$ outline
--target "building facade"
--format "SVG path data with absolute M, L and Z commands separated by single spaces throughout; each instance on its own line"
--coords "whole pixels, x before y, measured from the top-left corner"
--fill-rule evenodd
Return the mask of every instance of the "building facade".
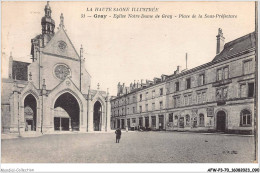
M 156 78 L 152 81 L 140 82 L 135 82 L 128 87 L 119 83 L 117 96 L 111 100 L 111 128 L 124 128 L 126 127 L 134 129 L 141 127 L 154 130 L 166 130 L 216 132 L 239 133 L 252 134 L 255 128 L 256 104 L 256 87 L 255 83 L 256 63 L 256 36 L 254 32 L 224 44 L 224 37 L 221 29 L 219 28 L 217 38 L 217 48 L 216 55 L 212 61 L 194 68 L 181 70 L 179 65 L 173 75 L 162 75 L 161 78 Z
M 28 63 L 17 61 L 10 55 L 9 66 L 9 77 L 2 79 L 2 110 L 1 114 L 2 120 L 2 132 L 15 132 L 38 131 L 42 132 L 65 131 L 80 131 L 84 132 L 97 131 L 108 131 L 110 128 L 110 98 L 109 93 L 103 91 L 91 89 L 91 77 L 85 68 L 85 59 L 83 56 L 83 48 L 81 46 L 79 55 L 65 31 L 63 14 L 61 14 L 59 27 L 55 34 L 55 21 L 51 18 L 52 11 L 48 1 L 44 9 L 45 15 L 41 18 L 42 33 L 31 39 L 31 49 L 32 63 Z

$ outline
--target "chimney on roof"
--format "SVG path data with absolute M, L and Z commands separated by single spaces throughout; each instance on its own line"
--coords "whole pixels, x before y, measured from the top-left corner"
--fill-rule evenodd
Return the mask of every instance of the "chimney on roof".
M 178 65 L 177 68 L 177 75 L 181 70 L 181 66 Z
M 216 36 L 217 38 L 217 43 L 216 54 L 219 54 L 224 48 L 224 43 L 225 39 L 223 35 L 222 29 L 220 27 L 218 30 L 218 35 Z

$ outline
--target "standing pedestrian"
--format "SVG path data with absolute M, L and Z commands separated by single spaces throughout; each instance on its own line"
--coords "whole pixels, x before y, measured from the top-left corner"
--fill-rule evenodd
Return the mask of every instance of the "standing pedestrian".
M 121 129 L 119 128 L 115 131 L 116 137 L 116 143 L 119 143 L 119 141 L 121 137 Z

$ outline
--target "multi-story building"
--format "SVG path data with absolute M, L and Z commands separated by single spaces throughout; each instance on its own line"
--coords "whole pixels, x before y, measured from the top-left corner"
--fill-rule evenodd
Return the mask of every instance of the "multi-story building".
M 118 84 L 118 95 L 111 100 L 112 120 L 112 128 L 125 128 L 125 126 L 132 127 L 140 126 L 155 129 L 186 131 L 218 131 L 232 133 L 253 133 L 255 124 L 255 105 L 256 97 L 255 93 L 256 89 L 255 84 L 255 71 L 256 53 L 255 49 L 256 45 L 255 33 L 251 33 L 224 44 L 224 37 L 221 29 L 219 28 L 217 38 L 217 53 L 213 60 L 207 63 L 191 69 L 185 69 L 181 71 L 179 65 L 173 75 L 162 75 L 161 78 L 155 78 L 154 81 L 148 81 L 144 84 L 135 83 L 130 85 L 128 88 L 123 85 Z

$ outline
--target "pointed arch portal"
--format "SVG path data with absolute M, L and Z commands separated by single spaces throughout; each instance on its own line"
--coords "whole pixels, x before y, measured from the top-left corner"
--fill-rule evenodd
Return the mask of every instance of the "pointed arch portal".
M 36 131 L 37 119 L 37 102 L 35 98 L 32 94 L 30 94 L 26 96 L 24 100 L 24 110 L 25 126 L 25 131 Z
M 102 107 L 100 102 L 98 101 L 96 101 L 94 105 L 94 110 L 93 117 L 94 115 L 93 119 L 94 131 L 101 131 L 102 114 Z
M 79 131 L 79 120 L 80 108 L 78 102 L 75 97 L 71 94 L 67 92 L 59 96 L 55 102 L 54 107 L 54 130 L 65 131 Z

